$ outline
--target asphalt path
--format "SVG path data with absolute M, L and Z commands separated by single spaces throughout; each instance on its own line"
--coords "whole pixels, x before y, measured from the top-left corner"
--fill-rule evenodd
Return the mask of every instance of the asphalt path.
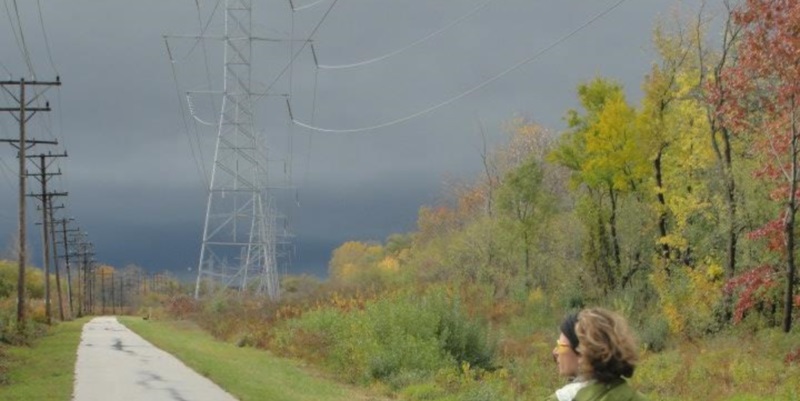
M 99 317 L 93 319 L 83 327 L 81 340 L 77 355 L 73 401 L 236 401 L 236 399 L 211 381 L 195 372 L 171 355 L 157 348 L 119 323 L 115 317 Z

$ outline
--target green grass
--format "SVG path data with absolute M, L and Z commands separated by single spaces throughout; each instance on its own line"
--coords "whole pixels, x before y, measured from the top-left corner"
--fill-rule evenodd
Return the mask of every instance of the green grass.
M 43 337 L 34 341 L 32 346 L 4 347 L 2 351 L 5 355 L 6 383 L 0 385 L 0 400 L 9 401 L 70 401 L 73 392 L 74 372 L 78 346 L 83 325 L 88 319 L 84 318 L 74 321 L 61 323 L 54 327 Z
M 800 344 L 800 332 L 796 331 L 789 334 L 782 333 L 777 329 L 764 329 L 755 334 L 732 331 L 720 333 L 716 336 L 691 342 L 682 342 L 658 354 L 649 354 L 644 357 L 632 381 L 653 401 L 693 400 L 746 401 L 761 400 L 800 401 L 800 362 L 787 363 L 783 360 L 789 352 L 795 350 Z
M 137 318 L 119 318 L 120 322 L 158 347 L 174 355 L 194 370 L 208 378 L 242 401 L 304 401 L 371 400 L 380 398 L 326 379 L 303 368 L 296 362 L 276 357 L 265 351 L 246 347 L 242 348 L 216 340 L 193 324 L 185 321 L 147 321 Z

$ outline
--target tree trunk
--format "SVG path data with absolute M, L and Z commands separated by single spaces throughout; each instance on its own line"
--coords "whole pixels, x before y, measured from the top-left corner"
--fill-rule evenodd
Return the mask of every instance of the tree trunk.
M 788 216 L 785 228 L 785 232 L 787 243 L 787 278 L 784 303 L 784 309 L 783 330 L 786 334 L 790 332 L 792 323 L 793 293 L 795 271 L 794 248 L 794 235 L 795 215 L 794 211 L 795 207 L 792 206 Z
M 785 220 L 785 227 L 787 259 L 787 275 L 785 296 L 784 303 L 784 312 L 783 329 L 786 334 L 791 330 L 793 301 L 793 294 L 795 270 L 795 260 L 794 247 L 795 234 L 794 230 L 797 207 L 798 149 L 798 132 L 795 119 L 795 99 L 792 97 L 792 107 L 791 126 L 792 131 L 791 148 L 791 164 L 789 201 L 787 205 L 787 214 Z
M 619 269 L 621 265 L 621 255 L 617 230 L 616 220 L 617 204 L 617 195 L 612 186 L 609 183 L 609 193 L 611 200 L 610 230 L 611 230 L 612 241 L 614 256 L 615 267 Z
M 658 221 L 659 232 L 662 240 L 667 236 L 667 221 L 666 204 L 664 195 L 664 191 L 662 173 L 662 165 L 663 149 L 659 149 L 657 156 L 654 161 L 657 188 L 658 190 L 657 195 L 657 199 L 661 208 L 659 212 Z M 665 264 L 668 274 L 669 272 L 669 264 L 668 264 L 670 253 L 670 249 L 668 244 L 662 242 L 661 247 L 661 256 L 667 263 Z
M 723 129 L 724 161 L 725 165 L 724 169 L 725 177 L 726 201 L 728 210 L 729 224 L 728 228 L 727 249 L 727 263 L 726 270 L 728 279 L 734 278 L 736 267 L 736 252 L 738 239 L 736 221 L 736 183 L 733 175 L 730 136 L 730 133 Z
M 532 281 L 530 267 L 530 254 L 529 235 L 526 228 L 523 232 L 524 247 L 525 265 L 525 273 L 524 271 L 525 283 L 526 289 L 530 290 L 531 288 Z

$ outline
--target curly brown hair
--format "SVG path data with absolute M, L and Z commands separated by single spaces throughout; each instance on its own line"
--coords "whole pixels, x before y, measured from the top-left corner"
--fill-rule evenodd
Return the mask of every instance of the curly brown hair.
M 579 312 L 575 329 L 579 342 L 578 352 L 580 357 L 579 362 L 583 374 L 603 383 L 607 383 L 623 377 L 629 378 L 633 375 L 638 358 L 637 345 L 630 329 L 624 318 L 614 312 L 601 308 L 590 308 Z

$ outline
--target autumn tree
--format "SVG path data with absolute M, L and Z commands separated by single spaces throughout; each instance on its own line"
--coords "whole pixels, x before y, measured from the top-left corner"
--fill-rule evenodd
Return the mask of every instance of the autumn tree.
M 668 32 L 660 25 L 655 30 L 654 43 L 661 60 L 653 65 L 643 84 L 644 96 L 638 118 L 638 128 L 643 149 L 652 163 L 653 183 L 656 202 L 655 206 L 658 231 L 658 255 L 669 271 L 670 264 L 676 261 L 691 264 L 691 246 L 683 234 L 688 218 L 702 208 L 704 201 L 701 187 L 701 175 L 710 163 L 710 148 L 702 138 L 704 122 L 701 106 L 690 95 L 698 86 L 697 69 L 690 55 L 692 48 L 689 43 L 692 38 L 680 27 L 676 32 Z
M 670 27 L 662 23 L 655 28 L 653 42 L 659 58 L 653 65 L 642 86 L 644 94 L 637 118 L 637 129 L 640 148 L 652 164 L 652 176 L 647 182 L 647 198 L 652 210 L 653 225 L 657 227 L 652 243 L 655 247 L 654 264 L 659 267 L 649 275 L 651 283 L 658 294 L 661 310 L 673 332 L 691 336 L 700 333 L 716 320 L 715 311 L 722 293 L 722 271 L 720 258 L 715 245 L 719 242 L 717 210 L 722 206 L 717 195 L 714 173 L 716 162 L 712 146 L 706 135 L 709 130 L 703 101 L 697 96 L 701 84 L 699 63 L 695 55 L 697 37 L 693 34 L 695 27 L 680 22 Z
M 755 138 L 753 150 L 763 164 L 755 176 L 768 182 L 772 185 L 771 198 L 782 206 L 779 214 L 758 233 L 764 236 L 781 238 L 780 250 L 785 259 L 785 279 L 783 331 L 790 332 L 792 321 L 793 293 L 795 284 L 796 258 L 796 218 L 798 207 L 800 168 L 798 157 L 800 150 L 800 126 L 797 121 L 800 110 L 800 2 L 787 0 L 747 0 L 733 14 L 734 21 L 741 30 L 741 42 L 738 48 L 738 63 L 722 70 L 722 79 L 730 83 L 731 89 L 726 92 L 716 93 L 722 105 L 719 111 L 724 115 L 727 128 L 739 132 L 751 132 Z
M 523 275 L 526 286 L 529 290 L 532 286 L 531 249 L 535 235 L 540 232 L 549 213 L 550 201 L 542 189 L 543 171 L 539 164 L 531 157 L 527 162 L 507 174 L 498 193 L 498 207 L 511 220 L 513 230 L 520 234 L 524 258 L 524 268 Z
M 574 110 L 569 111 L 567 118 L 569 130 L 561 139 L 560 144 L 551 155 L 550 159 L 572 171 L 572 180 L 574 187 L 587 192 L 577 207 L 583 213 L 589 234 L 588 249 L 590 262 L 594 265 L 595 275 L 601 278 L 605 290 L 617 288 L 621 284 L 622 254 L 621 238 L 618 225 L 620 203 L 623 197 L 638 191 L 643 179 L 649 175 L 650 166 L 636 138 L 635 123 L 636 111 L 626 102 L 622 86 L 609 80 L 599 78 L 578 87 L 578 94 L 584 113 Z
M 729 280 L 736 274 L 739 237 L 742 227 L 739 214 L 738 184 L 734 168 L 735 156 L 734 143 L 737 138 L 735 126 L 728 123 L 726 110 L 734 100 L 729 74 L 724 73 L 736 63 L 735 50 L 741 29 L 732 20 L 732 8 L 728 0 L 724 0 L 726 14 L 721 45 L 715 53 L 704 46 L 703 33 L 702 12 L 698 14 L 698 22 L 694 25 L 695 37 L 690 43 L 696 49 L 700 90 L 697 95 L 705 109 L 707 132 L 716 158 L 723 189 L 723 197 L 727 212 L 725 241 L 726 259 L 725 274 Z
M 334 250 L 332 257 L 329 263 L 329 275 L 333 281 L 343 283 L 354 283 L 377 271 L 378 264 L 383 258 L 383 249 L 381 245 L 373 243 L 368 243 L 356 241 L 348 241 L 343 244 Z

